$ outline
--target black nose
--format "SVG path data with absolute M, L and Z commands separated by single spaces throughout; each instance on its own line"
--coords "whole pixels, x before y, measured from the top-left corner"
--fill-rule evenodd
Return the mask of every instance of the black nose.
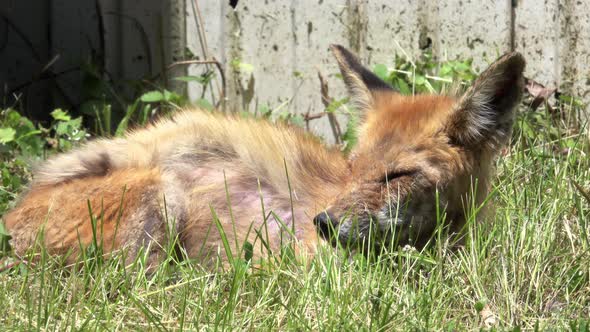
M 319 232 L 324 238 L 328 239 L 331 233 L 334 229 L 337 224 L 336 218 L 331 214 L 327 212 L 322 212 L 316 216 L 313 220 L 314 223 Z

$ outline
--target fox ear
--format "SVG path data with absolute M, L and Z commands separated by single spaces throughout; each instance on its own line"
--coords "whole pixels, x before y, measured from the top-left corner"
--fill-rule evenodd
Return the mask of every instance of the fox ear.
M 515 52 L 506 54 L 498 59 L 485 70 L 461 98 L 447 126 L 447 133 L 454 143 L 468 147 L 477 147 L 483 145 L 497 148 L 508 141 L 514 120 L 514 111 L 521 99 L 524 87 L 523 71 L 525 66 L 525 60 L 521 54 Z
M 337 61 L 350 97 L 353 104 L 358 110 L 363 111 L 370 109 L 373 105 L 374 99 L 374 93 L 380 91 L 394 91 L 390 86 L 362 65 L 356 57 L 344 47 L 340 45 L 332 44 L 330 48 L 334 55 Z

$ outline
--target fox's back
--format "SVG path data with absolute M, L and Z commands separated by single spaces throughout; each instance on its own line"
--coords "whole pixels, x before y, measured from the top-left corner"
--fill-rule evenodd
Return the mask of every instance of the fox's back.
M 299 219 L 302 223 L 294 227 L 300 240 L 315 242 L 316 238 L 312 225 L 302 222 L 316 214 L 330 197 L 340 190 L 348 175 L 347 163 L 338 151 L 325 148 L 317 139 L 296 128 L 255 120 L 196 110 L 186 110 L 148 127 L 131 132 L 124 138 L 91 142 L 86 146 L 50 160 L 37 171 L 30 190 L 17 207 L 4 218 L 15 239 L 13 245 L 19 254 L 31 246 L 42 228 L 45 246 L 53 252 L 78 251 L 78 241 L 83 246 L 91 243 L 93 231 L 88 205 L 99 222 L 100 240 L 105 241 L 107 252 L 127 245 L 135 249 L 153 240 L 165 242 L 165 229 L 174 229 L 189 253 L 194 256 L 217 251 L 221 236 L 212 221 L 212 213 L 221 222 L 229 236 L 254 242 L 257 229 L 263 224 L 269 229 L 273 248 L 279 246 L 278 238 L 287 238 L 284 227 L 291 227 Z M 267 214 L 271 210 L 276 217 L 263 215 L 264 203 Z

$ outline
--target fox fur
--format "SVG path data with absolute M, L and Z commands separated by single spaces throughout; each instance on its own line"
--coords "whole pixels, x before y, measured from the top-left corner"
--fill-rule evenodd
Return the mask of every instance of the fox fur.
M 353 104 L 362 115 L 358 144 L 348 156 L 298 128 L 230 115 L 199 110 L 185 110 L 146 128 L 130 132 L 123 138 L 95 140 L 73 151 L 51 158 L 36 171 L 30 189 L 3 219 L 12 237 L 12 247 L 21 256 L 38 241 L 52 254 L 69 253 L 70 260 L 76 259 L 82 250 L 98 237 L 106 253 L 125 248 L 133 255 L 148 244 L 150 258 L 156 262 L 172 233 L 178 234 L 178 242 L 190 257 L 204 262 L 214 255 L 226 256 L 221 237 L 226 236 L 234 252 L 239 252 L 246 241 L 254 244 L 254 256 L 258 257 L 280 249 L 283 241 L 296 239 L 299 251 L 313 253 L 321 242 L 329 240 L 351 247 L 363 246 L 373 229 L 388 241 L 425 245 L 436 225 L 436 196 L 447 215 L 446 222 L 451 230 L 459 230 L 465 221 L 465 204 L 469 199 L 482 200 L 487 190 L 491 167 L 499 149 L 509 141 L 515 110 L 522 94 L 524 61 L 519 53 L 509 53 L 498 59 L 460 96 L 430 95 L 404 96 L 395 91 L 360 64 L 357 58 L 342 46 L 332 45 L 332 50 L 339 65 Z M 89 205 L 96 223 L 90 222 Z

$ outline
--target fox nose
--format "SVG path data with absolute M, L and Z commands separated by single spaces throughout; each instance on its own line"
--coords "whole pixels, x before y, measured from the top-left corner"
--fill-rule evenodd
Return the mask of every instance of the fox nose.
M 323 212 L 314 217 L 313 221 L 319 232 L 324 238 L 329 238 L 330 232 L 335 228 L 333 227 L 337 224 L 336 219 L 333 215 L 328 212 Z

